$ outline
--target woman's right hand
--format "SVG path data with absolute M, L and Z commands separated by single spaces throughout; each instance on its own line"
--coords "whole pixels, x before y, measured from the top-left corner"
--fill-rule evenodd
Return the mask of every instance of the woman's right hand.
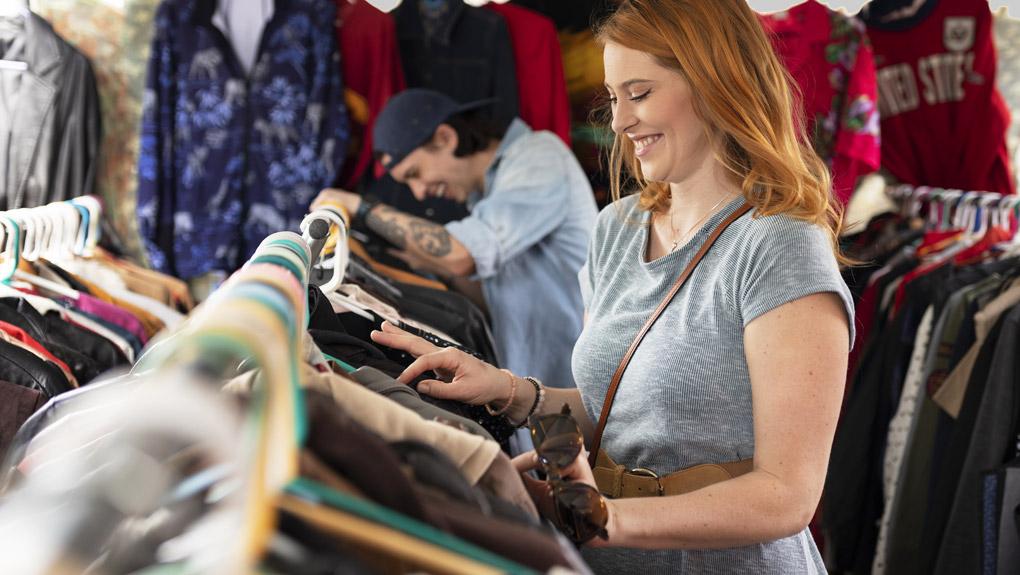
M 438 399 L 447 399 L 475 405 L 490 403 L 501 406 L 509 399 L 512 383 L 506 373 L 493 366 L 454 348 L 440 348 L 387 322 L 382 324 L 382 331 L 373 331 L 370 338 L 378 344 L 405 351 L 417 359 L 403 371 L 397 379 L 407 385 L 423 373 L 433 370 L 440 379 L 426 379 L 418 384 L 417 391 Z

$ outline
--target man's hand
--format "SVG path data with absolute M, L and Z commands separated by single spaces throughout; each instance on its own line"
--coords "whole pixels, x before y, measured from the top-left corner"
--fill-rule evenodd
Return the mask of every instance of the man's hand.
M 377 204 L 365 215 L 362 224 L 391 243 L 396 248 L 392 254 L 416 269 L 431 272 L 446 277 L 469 277 L 475 270 L 473 258 L 464 246 L 449 234 L 444 226 L 399 211 L 383 204 Z M 360 195 L 341 189 L 328 188 L 321 191 L 310 206 L 310 210 L 330 205 L 343 207 L 352 219 L 357 216 L 358 211 L 362 206 L 363 199 Z
M 342 189 L 328 188 L 321 191 L 313 201 L 309 209 L 311 211 L 325 206 L 338 204 L 344 208 L 349 216 L 353 218 L 361 204 L 362 199 L 360 195 Z

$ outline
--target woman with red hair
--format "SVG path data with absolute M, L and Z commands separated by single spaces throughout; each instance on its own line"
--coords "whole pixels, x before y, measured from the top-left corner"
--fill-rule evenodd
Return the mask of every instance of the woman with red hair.
M 851 296 L 840 276 L 837 238 L 842 219 L 825 165 L 814 152 L 796 117 L 790 79 L 745 0 L 626 0 L 596 31 L 604 50 L 605 81 L 615 138 L 611 156 L 613 203 L 600 213 L 581 279 L 587 321 L 571 358 L 577 390 L 546 389 L 454 350 L 439 350 L 388 325 L 372 336 L 379 342 L 406 350 L 419 357 L 401 377 L 407 380 L 434 368 L 441 377 L 417 388 L 431 395 L 504 409 L 513 422 L 571 405 L 593 457 L 580 457 L 563 473 L 568 479 L 598 487 L 607 497 L 606 538 L 593 540 L 583 554 L 596 572 L 693 573 L 813 573 L 826 571 L 807 527 L 821 495 L 843 391 L 848 353 L 854 335 Z M 516 460 L 522 472 L 538 465 L 536 456 L 527 453 Z M 526 478 L 536 494 L 546 496 L 545 486 Z

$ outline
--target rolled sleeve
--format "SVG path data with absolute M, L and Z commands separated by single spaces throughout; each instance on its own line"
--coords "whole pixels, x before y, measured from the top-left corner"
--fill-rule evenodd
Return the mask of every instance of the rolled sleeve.
M 467 218 L 446 224 L 447 231 L 465 246 L 474 259 L 477 277 L 483 279 L 495 276 L 503 265 L 541 241 L 565 220 L 565 206 L 569 205 L 569 193 L 563 176 L 565 172 L 561 158 L 551 146 L 562 144 L 557 141 L 552 145 L 547 138 L 557 138 L 551 134 L 543 134 L 533 140 L 528 148 L 510 153 L 503 157 L 492 181 L 489 193 L 476 204 Z
M 499 244 L 495 237 L 495 231 L 479 218 L 469 217 L 463 220 L 448 223 L 444 226 L 448 232 L 467 249 L 474 261 L 476 278 L 485 278 L 494 276 L 498 272 L 499 254 Z

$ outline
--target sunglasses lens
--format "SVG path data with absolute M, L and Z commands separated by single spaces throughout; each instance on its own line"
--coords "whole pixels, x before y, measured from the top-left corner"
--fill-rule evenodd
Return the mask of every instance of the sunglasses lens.
M 558 468 L 564 467 L 572 463 L 580 453 L 583 442 L 583 437 L 581 431 L 573 417 L 562 415 L 548 415 L 536 419 L 531 426 L 531 432 L 536 451 L 546 465 Z
M 608 518 L 607 510 L 604 501 L 598 492 L 590 486 L 578 483 L 567 483 L 557 486 L 554 490 L 554 497 L 556 505 L 557 523 L 561 530 L 576 543 L 582 544 L 597 536 L 605 536 L 605 528 Z

